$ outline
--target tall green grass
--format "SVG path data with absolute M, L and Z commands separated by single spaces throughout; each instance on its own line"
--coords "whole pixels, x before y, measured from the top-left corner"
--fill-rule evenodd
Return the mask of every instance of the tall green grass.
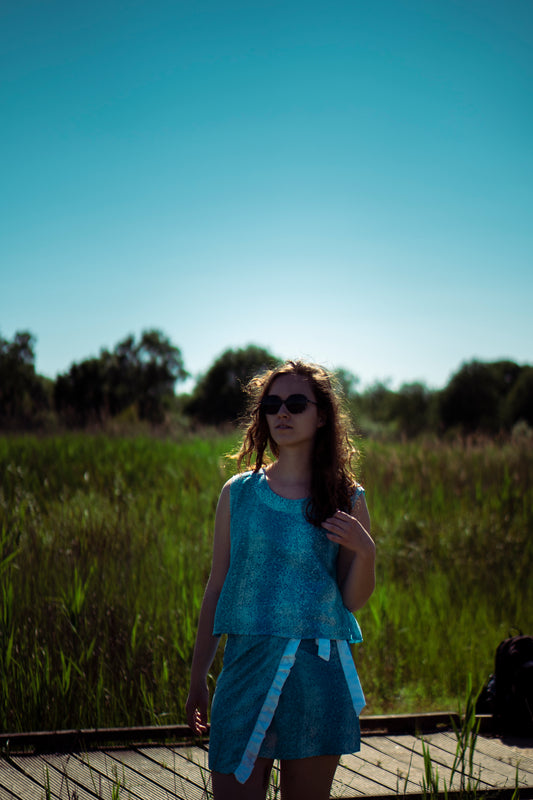
M 458 706 L 470 674 L 479 687 L 493 668 L 495 646 L 514 629 L 533 632 L 533 451 L 529 439 L 499 444 L 489 441 L 465 444 L 433 441 L 400 445 L 368 445 L 363 463 L 364 477 L 378 548 L 378 584 L 373 598 L 358 615 L 366 638 L 357 658 L 368 694 L 370 711 L 375 712 L 429 710 Z
M 183 722 L 189 670 L 199 608 L 210 565 L 213 519 L 219 490 L 229 471 L 223 457 L 234 445 L 232 437 L 199 437 L 176 443 L 148 437 L 115 438 L 84 435 L 67 435 L 49 438 L 13 437 L 0 439 L 0 727 L 11 731 L 172 723 Z M 489 442 L 466 446 L 452 443 L 381 444 L 366 442 L 362 471 L 378 549 L 378 586 L 372 599 L 358 615 L 366 641 L 355 650 L 370 713 L 456 708 L 463 696 L 469 673 L 479 685 L 492 669 L 494 648 L 512 627 L 533 631 L 532 545 L 533 501 L 533 453 L 527 441 L 499 445 Z M 220 653 L 213 667 L 213 680 L 221 664 Z

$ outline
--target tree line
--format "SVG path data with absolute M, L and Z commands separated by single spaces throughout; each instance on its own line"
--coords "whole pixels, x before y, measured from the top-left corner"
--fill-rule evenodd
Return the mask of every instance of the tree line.
M 179 393 L 179 385 L 189 377 L 180 348 L 175 345 L 158 329 L 143 331 L 138 341 L 132 336 L 126 337 L 111 350 L 102 349 L 99 355 L 72 364 L 69 369 L 52 380 L 37 374 L 35 367 L 35 337 L 28 331 L 17 332 L 11 341 L 0 336 L 0 430 L 30 430 L 103 426 L 111 420 L 160 424 L 173 418 L 188 426 L 218 426 L 236 423 L 244 412 L 246 403 L 243 386 L 253 374 L 281 363 L 275 355 L 256 345 L 226 350 L 196 382 L 191 393 Z M 395 391 L 383 381 L 359 391 L 357 377 L 341 367 L 337 370 L 336 377 L 344 392 L 348 409 L 360 431 L 369 435 L 385 434 L 412 437 L 429 432 L 442 435 L 452 432 L 464 435 L 509 433 L 517 426 L 533 430 L 533 366 L 517 364 L 508 360 L 486 363 L 475 360 L 461 365 L 443 389 L 433 391 L 421 382 L 407 383 Z

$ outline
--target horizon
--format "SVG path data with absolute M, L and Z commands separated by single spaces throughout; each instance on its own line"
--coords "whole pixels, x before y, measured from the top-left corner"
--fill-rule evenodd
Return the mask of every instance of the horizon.
M 403 381 L 394 385 L 392 380 L 387 378 L 375 380 L 369 383 L 364 383 L 359 376 L 341 364 L 330 367 L 331 371 L 346 370 L 347 376 L 355 379 L 353 390 L 356 394 L 371 390 L 378 385 L 382 385 L 394 392 L 400 391 L 404 386 L 420 384 L 430 391 L 439 391 L 445 388 L 454 375 L 458 373 L 462 367 L 470 363 L 476 362 L 489 365 L 495 363 L 508 361 L 515 364 L 521 368 L 528 367 L 533 367 L 533 362 L 519 362 L 511 358 L 500 358 L 488 360 L 474 358 L 468 359 L 463 359 L 450 373 L 445 383 L 439 386 L 430 385 L 424 380 Z M 204 372 L 197 375 L 189 374 L 188 378 L 176 380 L 174 391 L 177 396 L 190 393 L 198 382 L 205 374 L 224 353 L 222 352 L 215 356 Z M 71 367 L 84 361 L 99 357 L 104 349 L 111 353 L 120 342 L 116 341 L 111 347 L 102 347 L 98 350 L 72 363 L 65 369 L 51 376 L 39 372 L 37 368 L 37 353 L 35 353 L 35 371 L 41 377 L 55 382 L 59 375 L 67 374 Z M 249 346 L 255 346 L 270 352 L 258 342 L 250 342 L 240 347 L 230 349 L 236 350 L 245 349 Z M 186 371 L 185 358 L 183 353 L 177 344 L 169 340 L 171 345 L 175 345 L 180 350 Z M 33 333 L 30 331 L 18 331 L 15 333 Z M 136 343 L 140 342 L 140 337 L 134 336 Z M 124 336 L 119 340 L 122 341 L 128 337 Z M 269 354 L 275 356 L 275 352 Z M 163 335 L 165 331 L 160 331 Z M 288 356 L 286 360 L 292 357 Z

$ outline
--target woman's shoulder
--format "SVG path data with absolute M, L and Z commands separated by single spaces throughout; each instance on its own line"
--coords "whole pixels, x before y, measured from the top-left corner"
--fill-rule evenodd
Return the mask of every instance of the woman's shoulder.
M 252 470 L 237 473 L 227 480 L 222 489 L 221 496 L 227 502 L 229 502 L 231 509 L 235 510 L 236 508 L 241 506 L 242 502 L 246 501 L 255 503 L 257 488 L 262 476 L 262 472 L 256 472 Z
M 228 491 L 232 492 L 237 491 L 241 488 L 250 483 L 254 483 L 261 479 L 262 471 L 257 472 L 253 470 L 248 470 L 244 472 L 237 473 L 228 479 L 224 485 L 222 491 Z

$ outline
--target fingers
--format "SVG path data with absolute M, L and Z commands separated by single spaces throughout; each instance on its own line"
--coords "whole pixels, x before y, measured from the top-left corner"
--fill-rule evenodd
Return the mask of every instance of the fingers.
M 327 532 L 327 537 L 330 541 L 341 544 L 351 550 L 356 550 L 363 545 L 365 539 L 368 535 L 358 519 L 343 511 L 337 511 L 333 516 L 325 520 L 322 526 Z
M 194 731 L 196 735 L 202 735 L 206 733 L 208 729 L 207 720 L 207 706 L 202 702 L 197 702 L 195 698 L 189 696 L 186 706 L 186 714 L 189 727 Z
M 337 511 L 333 516 L 325 520 L 322 526 L 332 533 L 342 533 L 356 521 L 354 518 L 342 511 Z
M 337 511 L 333 516 L 325 520 L 322 526 L 329 530 L 331 529 L 335 531 L 344 532 L 348 532 L 351 530 L 359 530 L 357 529 L 365 530 L 360 521 L 355 517 L 343 511 Z
M 201 735 L 206 733 L 208 729 L 207 722 L 207 715 L 202 713 L 199 709 L 196 709 L 193 720 L 193 729 L 197 735 Z
M 322 526 L 326 531 L 327 538 L 335 542 L 343 542 L 347 536 L 347 532 L 340 526 L 333 522 L 326 520 Z
M 333 515 L 325 521 L 336 524 L 343 526 L 344 525 L 353 523 L 356 519 L 355 517 L 346 512 L 339 510 L 337 510 L 334 515 Z
M 202 735 L 206 733 L 208 729 L 207 722 L 207 715 L 198 708 L 196 708 L 192 713 L 190 712 L 187 713 L 187 718 L 189 726 L 194 732 L 197 735 Z

